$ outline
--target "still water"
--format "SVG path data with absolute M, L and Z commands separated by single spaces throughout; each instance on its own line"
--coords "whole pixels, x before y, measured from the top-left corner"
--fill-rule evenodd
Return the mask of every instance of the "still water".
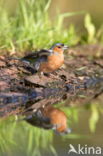
M 103 146 L 103 115 L 100 115 L 100 117 L 96 125 L 96 129 L 95 132 L 91 132 L 89 123 L 91 116 L 91 110 L 86 108 L 86 107 L 75 108 L 71 108 L 65 107 L 67 108 L 63 108 L 63 111 L 68 112 L 68 109 L 71 109 L 72 113 L 69 119 L 69 115 L 68 118 L 68 125 L 72 130 L 71 134 L 60 136 L 61 135 L 57 135 L 51 130 L 45 130 L 38 128 L 36 128 L 30 125 L 24 121 L 19 122 L 14 119 L 10 119 L 2 123 L 1 124 L 0 128 L 1 132 L 0 139 L 0 143 L 2 140 L 0 152 L 0 156 L 40 156 L 38 155 L 47 156 L 53 156 L 57 155 L 62 156 L 66 156 L 70 155 L 70 156 L 74 155 L 75 156 L 77 154 L 70 152 L 72 153 L 68 154 L 70 148 L 70 144 L 77 150 L 78 150 L 78 146 L 85 147 L 82 152 L 87 152 L 87 147 L 92 147 L 96 149 L 97 147 L 102 148 Z M 73 113 L 75 117 L 72 118 Z M 3 144 L 5 146 L 2 148 Z M 90 155 L 92 155 L 91 151 Z M 93 154 L 94 155 L 96 155 L 97 154 Z

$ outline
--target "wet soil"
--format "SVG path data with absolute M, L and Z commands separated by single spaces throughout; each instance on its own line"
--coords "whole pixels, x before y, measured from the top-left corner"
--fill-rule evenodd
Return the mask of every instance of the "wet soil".
M 64 100 L 69 99 L 68 106 L 70 106 L 72 102 L 76 104 L 76 102 L 73 102 L 79 100 L 80 102 L 85 99 L 90 100 L 97 97 L 101 94 L 103 93 L 103 46 L 99 45 L 82 45 L 84 46 L 79 46 L 69 49 L 69 50 L 65 55 L 65 62 L 63 66 L 57 71 L 48 76 L 49 75 L 43 75 L 41 76 L 32 72 L 33 71 L 32 66 L 28 64 L 19 60 L 11 59 L 8 57 L 4 56 L 0 56 L 0 114 L 1 116 L 5 116 L 13 114 L 17 114 L 22 112 L 26 110 L 36 109 L 36 110 L 49 104 L 54 104 Z

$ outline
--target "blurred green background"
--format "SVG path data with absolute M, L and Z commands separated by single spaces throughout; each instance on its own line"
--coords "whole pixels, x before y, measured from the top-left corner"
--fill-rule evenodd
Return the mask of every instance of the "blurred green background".
M 65 1 L 59 0 L 52 0 L 51 8 L 50 9 L 51 15 L 55 15 L 56 11 L 56 9 L 57 11 L 59 6 L 59 10 L 60 9 L 62 13 L 65 12 L 73 12 L 84 11 L 88 13 L 89 12 L 92 17 L 93 21 L 96 25 L 97 26 L 101 26 L 99 25 L 103 24 L 102 16 L 103 14 L 103 8 L 102 10 L 103 1 L 101 0 L 97 1 L 99 0 L 89 0 L 91 1 L 85 0 L 63 0 Z M 79 16 L 75 17 L 71 17 L 70 19 L 67 20 L 66 26 L 68 23 L 72 23 L 71 22 L 78 25 L 79 27 L 82 26 L 83 26 L 83 22 L 84 16 Z
M 103 25 L 103 16 L 102 18 L 103 12 L 103 1 L 101 0 L 97 1 L 99 0 L 89 0 L 91 1 L 85 0 L 62 0 L 64 1 L 60 0 L 52 0 L 51 3 L 49 10 L 50 16 L 52 18 L 54 18 L 58 12 L 59 11 L 61 12 L 59 13 L 70 12 L 75 12 L 82 11 L 89 12 L 91 15 L 93 19 L 93 22 L 99 27 L 102 23 Z M 3 7 L 4 7 L 8 10 L 11 15 L 15 14 L 15 10 L 18 6 L 19 1 L 17 0 L 0 0 L 2 3 Z M 72 22 L 73 23 L 78 24 L 78 26 L 84 25 L 83 24 L 83 22 L 84 16 L 79 16 L 77 17 L 72 17 L 68 18 L 64 24 L 67 26 Z M 33 0 L 29 0 L 27 1 L 31 1 Z
M 59 0 L 23 0 L 1 0 L 0 7 L 1 5 L 0 12 L 0 50 L 2 53 L 2 50 L 6 50 L 10 52 L 16 52 L 16 56 L 21 54 L 16 51 L 21 51 L 23 52 L 28 50 L 32 50 L 46 47 L 45 48 L 49 47 L 56 42 L 62 42 L 72 46 L 79 44 L 93 43 L 100 42 L 98 43 L 103 43 L 103 33 L 102 14 L 103 10 L 102 9 L 102 0 L 96 1 L 98 0 L 85 1 L 79 0 L 73 1 L 75 0 L 63 0 L 65 1 Z

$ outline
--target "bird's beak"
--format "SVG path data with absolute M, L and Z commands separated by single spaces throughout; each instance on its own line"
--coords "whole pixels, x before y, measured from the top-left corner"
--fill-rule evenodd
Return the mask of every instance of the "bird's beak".
M 71 130 L 72 129 L 68 128 L 64 131 L 62 132 L 58 132 L 55 128 L 55 133 L 58 135 L 62 135 L 60 136 L 66 135 L 71 133 Z
M 64 45 L 63 48 L 63 50 L 67 50 L 69 47 L 66 45 Z
M 71 133 L 72 130 L 69 128 L 67 128 L 64 133 L 67 134 Z
M 68 127 L 65 131 L 60 134 L 61 135 L 66 135 L 71 133 L 71 129 L 69 128 Z

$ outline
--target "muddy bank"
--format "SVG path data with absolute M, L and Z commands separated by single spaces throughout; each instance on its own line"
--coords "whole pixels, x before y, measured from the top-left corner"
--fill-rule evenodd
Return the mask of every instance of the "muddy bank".
M 71 101 L 74 101 L 74 105 L 77 99 L 85 99 L 90 100 L 97 97 L 100 93 L 101 95 L 103 91 L 103 48 L 102 46 L 94 45 L 91 45 L 87 46 L 80 46 L 73 48 L 72 48 L 66 53 L 65 62 L 64 66 L 60 69 L 49 76 L 45 75 L 41 77 L 37 74 L 32 74 L 32 70 L 31 66 L 21 61 L 17 60 L 11 60 L 8 58 L 4 56 L 0 56 L 0 115 L 3 116 L 14 114 L 22 113 L 23 111 L 33 109 L 37 109 L 48 104 L 54 104 L 59 102 L 63 100 L 69 99 L 68 106 L 71 104 Z

